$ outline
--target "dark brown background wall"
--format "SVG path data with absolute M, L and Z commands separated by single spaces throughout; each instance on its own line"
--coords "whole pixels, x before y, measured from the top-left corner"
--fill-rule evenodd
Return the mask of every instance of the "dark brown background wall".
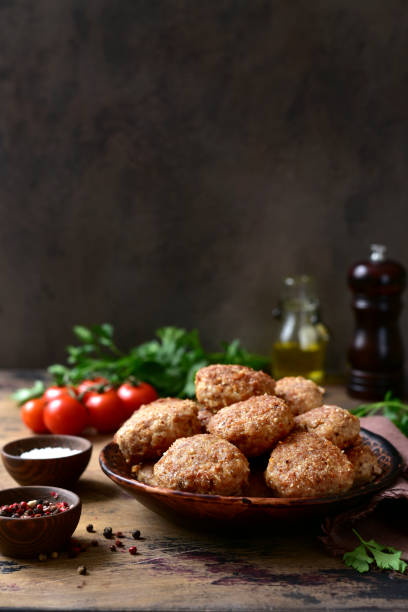
M 318 1 L 314 0 L 81 0 L 0 0 L 0 367 L 42 366 L 61 358 L 73 324 L 111 321 L 117 327 L 118 341 L 125 345 L 148 339 L 159 325 L 172 324 L 199 328 L 208 347 L 237 336 L 252 350 L 269 351 L 274 332 L 271 314 L 284 275 L 304 271 L 317 276 L 325 319 L 333 333 L 329 361 L 332 368 L 342 368 L 353 323 L 344 276 L 350 263 L 366 255 L 371 241 L 386 242 L 393 256 L 407 264 L 408 52 L 408 14 L 405 0 Z M 408 312 L 406 308 L 401 322 L 407 340 Z

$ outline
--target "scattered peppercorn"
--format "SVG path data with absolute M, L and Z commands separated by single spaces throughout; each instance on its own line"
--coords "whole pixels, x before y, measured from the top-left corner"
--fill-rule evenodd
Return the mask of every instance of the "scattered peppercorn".
M 115 545 L 113 544 L 109 547 L 112 552 L 115 552 L 117 550 Z
M 134 530 L 132 533 L 133 540 L 134 539 L 139 539 L 141 534 L 139 530 Z
M 113 535 L 112 528 L 110 527 L 105 527 L 103 531 L 103 536 L 108 539 L 111 539 Z
M 87 532 L 91 533 L 95 533 L 95 530 L 93 524 L 88 524 L 86 528 Z
M 121 540 L 117 539 L 115 541 L 115 545 L 118 547 L 123 547 L 124 545 Z
M 131 546 L 130 548 L 129 546 L 128 552 L 132 555 L 136 555 L 137 551 L 137 547 L 135 546 Z
M 78 544 L 71 542 L 70 547 L 68 551 L 68 556 L 71 558 L 77 557 L 80 552 L 81 552 L 81 548 Z
M 85 575 L 87 574 L 87 570 L 85 566 L 84 565 L 77 567 L 77 573 L 80 575 Z
M 115 536 L 117 537 L 115 538 L 124 538 L 124 534 L 120 531 L 116 532 Z

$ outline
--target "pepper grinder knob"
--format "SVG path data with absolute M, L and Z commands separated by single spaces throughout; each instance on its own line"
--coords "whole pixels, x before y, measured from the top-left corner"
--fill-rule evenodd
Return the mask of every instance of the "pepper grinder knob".
M 380 262 L 385 261 L 387 253 L 387 248 L 385 245 L 377 244 L 373 244 L 370 246 L 371 252 L 370 257 L 370 261 L 375 262 Z

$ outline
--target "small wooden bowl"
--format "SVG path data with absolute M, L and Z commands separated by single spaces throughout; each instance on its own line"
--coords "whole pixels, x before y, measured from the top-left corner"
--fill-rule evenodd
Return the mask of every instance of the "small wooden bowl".
M 73 492 L 64 489 L 53 487 L 32 486 L 12 488 L 0 491 L 0 506 L 16 502 L 47 498 L 52 500 L 51 491 L 58 494 L 57 501 L 64 501 L 73 507 L 59 514 L 49 516 L 23 519 L 0 516 L 0 550 L 4 555 L 19 558 L 28 558 L 35 557 L 42 553 L 58 552 L 66 546 L 78 523 L 81 513 L 82 505 L 79 497 Z
M 16 440 L 8 443 L 1 449 L 1 456 L 4 466 L 12 477 L 21 485 L 48 485 L 70 487 L 77 481 L 89 463 L 92 451 L 92 444 L 86 439 L 81 437 L 65 435 L 40 435 Z M 20 456 L 23 452 L 42 447 L 65 447 L 81 451 L 73 455 L 69 455 L 65 457 L 36 459 L 32 458 L 24 458 Z

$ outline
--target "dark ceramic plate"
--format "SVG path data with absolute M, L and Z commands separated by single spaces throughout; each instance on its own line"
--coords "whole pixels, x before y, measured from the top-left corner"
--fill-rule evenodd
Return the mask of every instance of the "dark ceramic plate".
M 185 523 L 187 518 L 196 527 L 212 525 L 216 522 L 232 524 L 257 524 L 274 521 L 292 522 L 309 518 L 317 518 L 343 510 L 363 502 L 369 496 L 391 485 L 400 471 L 403 462 L 396 448 L 382 437 L 366 430 L 362 429 L 361 434 L 377 456 L 382 472 L 376 480 L 364 486 L 341 495 L 323 498 L 279 498 L 267 496 L 267 490 L 260 485 L 261 469 L 255 465 L 253 486 L 245 497 L 236 497 L 196 494 L 145 485 L 132 477 L 130 470 L 116 444 L 111 442 L 100 453 L 100 464 L 104 473 L 129 494 L 151 510 L 167 518 Z

